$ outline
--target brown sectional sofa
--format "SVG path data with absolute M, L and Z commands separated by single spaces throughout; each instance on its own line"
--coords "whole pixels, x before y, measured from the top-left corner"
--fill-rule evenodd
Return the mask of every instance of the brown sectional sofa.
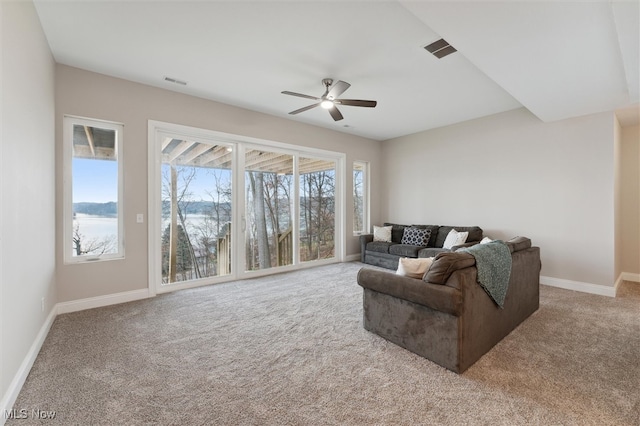
M 360 236 L 361 254 L 361 262 L 390 269 L 397 269 L 399 258 L 404 257 L 416 258 L 421 257 L 432 257 L 441 252 L 455 251 L 455 249 L 476 244 L 483 238 L 483 230 L 477 226 L 463 226 L 417 225 L 409 225 L 412 227 L 427 229 L 431 229 L 431 236 L 427 246 L 420 246 L 401 244 L 404 229 L 410 226 L 406 225 L 388 223 L 384 223 L 384 226 L 392 226 L 392 242 L 386 242 L 374 241 L 373 234 L 365 234 Z M 447 236 L 452 229 L 456 229 L 459 232 L 469 232 L 466 243 L 462 245 L 455 246 L 450 250 L 442 248 Z
M 540 251 L 538 247 L 532 247 L 529 238 L 517 237 L 507 242 L 512 258 L 512 268 L 503 309 L 498 307 L 477 281 L 477 273 L 475 257 L 465 252 L 444 252 L 436 255 L 433 264 L 421 280 L 371 268 L 363 268 L 359 271 L 357 281 L 363 288 L 364 328 L 383 337 L 388 340 L 457 373 L 462 373 L 539 308 Z

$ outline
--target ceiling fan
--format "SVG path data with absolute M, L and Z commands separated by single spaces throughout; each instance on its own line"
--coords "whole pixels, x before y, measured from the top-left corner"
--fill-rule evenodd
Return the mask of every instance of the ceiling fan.
M 325 86 L 325 91 L 321 98 L 289 91 L 282 91 L 283 94 L 305 98 L 314 100 L 319 102 L 293 111 L 288 114 L 294 115 L 311 109 L 320 106 L 328 111 L 334 120 L 338 121 L 344 118 L 338 109 L 337 105 L 355 106 L 372 108 L 377 105 L 377 101 L 367 100 L 345 99 L 339 99 L 337 98 L 350 87 L 350 84 L 340 80 L 333 84 L 333 80 L 329 78 L 324 78 L 321 83 Z

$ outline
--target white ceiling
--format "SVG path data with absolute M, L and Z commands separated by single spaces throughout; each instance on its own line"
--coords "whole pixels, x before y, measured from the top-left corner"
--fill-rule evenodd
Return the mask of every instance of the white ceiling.
M 638 1 L 514 1 L 510 2 L 340 1 L 85 1 L 35 0 L 36 8 L 56 62 L 277 116 L 379 140 L 392 138 L 525 106 L 544 122 L 632 106 L 639 101 L 640 8 Z M 351 83 L 352 87 L 341 97 L 378 100 L 376 109 L 340 106 L 345 119 L 335 123 L 324 109 L 318 108 L 293 116 L 286 114 L 313 102 L 279 93 L 284 90 L 319 96 L 325 91 L 320 81 L 326 77 Z M 433 56 L 422 47 L 443 37 L 459 51 L 440 60 Z M 189 82 L 186 86 L 165 82 L 165 76 Z

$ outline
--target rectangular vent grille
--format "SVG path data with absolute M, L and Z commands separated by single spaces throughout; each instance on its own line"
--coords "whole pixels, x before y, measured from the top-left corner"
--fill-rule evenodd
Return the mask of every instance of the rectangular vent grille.
M 424 47 L 428 51 L 438 58 L 440 59 L 448 55 L 457 51 L 456 49 L 443 39 L 440 39 Z
M 165 81 L 181 85 L 187 85 L 187 82 L 179 80 L 174 78 L 168 77 L 165 76 L 164 79 Z

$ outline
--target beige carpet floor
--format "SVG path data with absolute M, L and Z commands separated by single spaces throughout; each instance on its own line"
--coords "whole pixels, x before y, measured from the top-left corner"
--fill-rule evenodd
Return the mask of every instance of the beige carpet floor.
M 640 425 L 640 284 L 625 285 L 624 296 L 615 299 L 541 286 L 541 308 L 461 376 L 390 343 L 362 329 L 362 290 L 354 280 L 362 264 L 354 262 L 171 293 L 156 298 L 58 316 L 13 408 L 28 411 L 28 419 L 7 421 L 8 425 L 48 424 L 81 425 L 570 425 Z M 56 411 L 55 419 L 37 421 L 31 415 L 32 410 Z

